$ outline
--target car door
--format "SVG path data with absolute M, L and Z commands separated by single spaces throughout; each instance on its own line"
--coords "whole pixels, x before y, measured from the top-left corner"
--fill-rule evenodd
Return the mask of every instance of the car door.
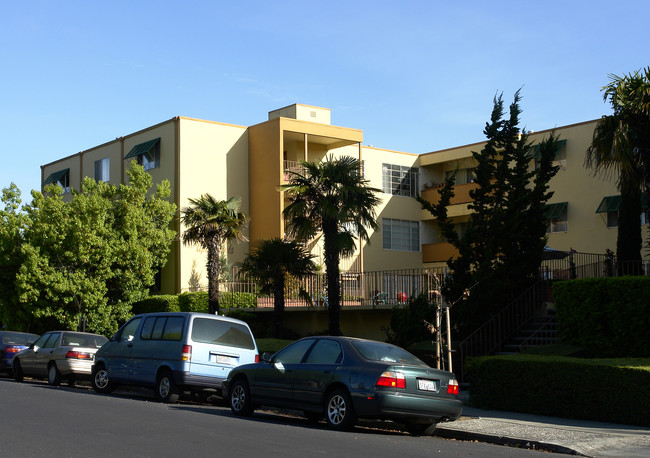
M 302 363 L 297 365 L 295 369 L 293 388 L 293 400 L 298 403 L 319 406 L 322 401 L 322 396 L 325 389 L 334 378 L 338 365 L 342 362 L 343 356 L 343 352 L 340 343 L 333 339 L 325 339 L 319 339 L 311 349 Z
M 48 332 L 44 334 L 35 341 L 34 344 L 20 354 L 19 358 L 22 370 L 24 374 L 30 376 L 35 375 L 36 360 L 37 350 L 43 348 L 48 340 L 52 334 Z
M 58 346 L 61 336 L 61 332 L 52 332 L 47 340 L 41 348 L 35 349 L 33 357 L 33 375 L 37 377 L 43 377 L 47 376 L 49 362 L 55 357 L 54 353 Z
M 133 343 L 136 337 L 137 330 L 142 320 L 142 317 L 136 317 L 124 325 L 118 332 L 106 348 L 102 355 L 109 377 L 117 381 L 129 381 L 132 373 L 133 359 Z
M 315 343 L 316 339 L 303 339 L 292 344 L 276 353 L 269 363 L 262 365 L 256 372 L 255 379 L 251 385 L 251 393 L 253 398 L 261 402 L 265 401 L 274 404 L 284 404 L 292 400 L 293 381 L 295 368 L 300 364 L 310 347 Z

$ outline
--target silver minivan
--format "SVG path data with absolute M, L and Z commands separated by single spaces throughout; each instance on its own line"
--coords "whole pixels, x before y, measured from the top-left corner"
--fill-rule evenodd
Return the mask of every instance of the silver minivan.
M 176 402 L 181 392 L 202 390 L 208 388 L 214 389 L 220 394 L 222 383 L 235 366 L 259 361 L 259 355 L 255 340 L 249 327 L 245 322 L 231 318 L 203 313 L 181 312 L 137 314 L 119 329 L 117 333 L 97 351 L 92 369 L 92 386 L 97 393 L 110 393 L 120 384 L 154 387 L 157 397 L 164 402 Z

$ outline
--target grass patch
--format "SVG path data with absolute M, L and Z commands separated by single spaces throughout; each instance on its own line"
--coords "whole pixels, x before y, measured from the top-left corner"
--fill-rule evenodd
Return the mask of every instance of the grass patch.
M 265 338 L 256 339 L 257 346 L 260 356 L 265 352 L 274 353 L 278 351 L 294 341 L 289 339 Z

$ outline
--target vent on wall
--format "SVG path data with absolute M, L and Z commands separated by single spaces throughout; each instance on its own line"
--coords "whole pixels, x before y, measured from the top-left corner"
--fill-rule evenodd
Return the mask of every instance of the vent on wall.
M 314 118 L 315 118 L 317 114 L 316 113 L 315 111 L 311 111 L 310 114 L 311 117 Z

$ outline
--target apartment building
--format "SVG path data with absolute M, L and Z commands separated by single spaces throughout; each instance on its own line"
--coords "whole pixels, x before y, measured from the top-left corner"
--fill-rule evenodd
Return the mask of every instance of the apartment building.
M 456 171 L 456 195 L 449 211 L 461 230 L 469 215 L 468 204 L 474 166 L 472 151 L 481 151 L 482 143 L 422 154 L 389 150 L 363 145 L 363 132 L 357 129 L 332 125 L 330 109 L 299 104 L 294 104 L 268 113 L 267 121 L 250 126 L 243 126 L 183 117 L 177 117 L 41 166 L 41 184 L 59 183 L 65 190 L 78 187 L 85 176 L 115 184 L 125 182 L 130 161 L 137 161 L 151 174 L 154 184 L 166 179 L 171 183 L 173 201 L 179 209 L 188 205 L 188 200 L 208 193 L 221 200 L 236 196 L 242 197 L 242 209 L 251 220 L 246 230 L 247 242 L 231 244 L 227 251 L 228 263 L 239 264 L 258 240 L 284 236 L 285 228 L 282 212 L 287 203 L 286 196 L 277 189 L 289 178 L 288 171 L 299 169 L 301 160 L 319 161 L 329 155 L 338 156 L 346 155 L 361 159 L 363 176 L 382 193 L 377 216 L 383 230 L 370 233 L 370 241 L 362 244 L 355 255 L 341 262 L 343 271 L 373 271 L 409 269 L 443 265 L 454 250 L 438 236 L 435 219 L 413 199 L 418 193 L 432 201 L 437 198 L 436 188 L 448 174 Z M 549 184 L 555 192 L 548 209 L 549 246 L 556 249 L 600 253 L 616 247 L 617 190 L 614 182 L 595 177 L 583 165 L 585 151 L 589 144 L 596 120 L 554 129 L 563 143 L 556 160 L 561 169 Z M 184 246 L 178 239 L 172 248 L 168 261 L 161 274 L 161 293 L 176 293 L 187 289 L 194 262 L 205 285 L 205 253 L 195 246 Z M 308 245 L 322 265 L 322 241 L 317 238 Z M 549 131 L 531 134 L 531 141 L 539 142 Z M 176 220 L 176 231 L 182 234 L 183 228 Z M 531 167 L 535 167 L 534 152 Z

